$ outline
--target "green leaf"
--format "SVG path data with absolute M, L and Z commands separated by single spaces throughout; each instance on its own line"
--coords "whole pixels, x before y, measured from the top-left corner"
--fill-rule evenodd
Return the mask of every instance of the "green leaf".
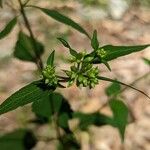
M 17 17 L 16 17 L 12 19 L 5 27 L 1 32 L 0 30 L 0 39 L 1 39 L 7 36 L 13 29 L 17 22 Z M 0 4 L 1 3 L 3 2 L 0 2 Z M 1 4 L 1 5 L 2 5 L 3 4 Z
M 61 38 L 57 38 L 65 47 L 70 49 L 71 48 L 67 41 Z
M 142 58 L 145 63 L 145 64 L 150 65 L 150 59 L 146 58 Z
M 68 17 L 62 14 L 55 10 L 42 8 L 36 6 L 32 6 L 32 7 L 37 8 L 39 9 L 50 17 L 51 17 L 56 20 L 62 23 L 70 26 L 80 32 L 84 34 L 89 38 L 90 38 L 89 34 L 86 32 L 84 28 L 83 28 L 77 23 Z
M 121 88 L 120 84 L 118 83 L 112 83 L 110 86 L 105 89 L 106 94 L 109 96 L 114 96 L 118 94 L 120 92 Z
M 26 129 L 19 129 L 17 130 L 16 130 L 10 133 L 8 133 L 0 137 L 0 149 L 3 150 L 25 150 L 29 149 L 28 150 L 34 147 L 36 143 L 36 139 L 32 132 Z
M 46 117 L 46 118 L 50 119 L 52 115 L 52 111 L 51 104 L 49 99 L 49 95 L 46 95 L 44 99 L 40 99 L 34 102 L 33 101 L 32 108 L 32 112 L 33 112 L 38 116 L 42 117 Z
M 99 43 L 97 37 L 97 32 L 98 31 L 94 30 L 93 35 L 91 42 L 91 44 L 92 48 L 96 51 L 99 47 Z
M 149 43 L 148 45 L 144 45 L 130 46 L 119 46 L 107 45 L 100 48 L 101 49 L 106 52 L 106 54 L 102 59 L 106 61 L 110 61 L 119 57 L 127 55 L 132 53 L 135 52 L 141 51 L 150 46 Z M 96 59 L 93 63 L 102 63 L 100 59 Z
M 55 51 L 53 51 L 50 55 L 47 60 L 47 65 L 53 66 L 54 65 L 54 61 Z
M 113 99 L 114 100 L 111 100 L 109 104 L 110 104 L 111 109 L 113 113 L 113 123 L 112 125 L 118 128 L 120 133 L 120 135 L 123 141 L 124 137 L 124 135 L 126 126 L 128 123 L 128 109 L 127 107 L 122 101 Z
M 32 38 L 27 35 L 24 33 L 20 31 L 19 36 L 18 34 L 18 39 L 15 47 L 14 54 L 15 57 L 24 61 L 27 61 L 36 62 L 36 55 L 40 56 L 41 55 L 42 55 L 44 51 L 44 47 L 43 46 L 40 42 L 36 41 L 36 51 L 35 53 L 35 47 L 34 49 L 32 42 L 33 44 Z M 36 52 L 37 54 L 35 54 Z
M 59 142 L 59 144 L 57 146 L 57 150 L 80 150 L 81 149 L 80 145 L 76 139 L 73 133 L 69 134 L 62 135 L 64 136 L 61 138 L 61 140 L 63 142 Z
M 65 47 L 69 48 L 70 54 L 75 57 L 79 56 L 78 55 L 78 53 L 74 50 L 73 50 L 69 44 L 68 43 L 68 42 L 61 38 L 57 38 Z
M 68 123 L 68 122 L 70 118 L 68 114 L 67 113 L 63 113 L 59 115 L 58 122 L 59 126 L 64 129 L 67 128 L 69 128 Z
M 36 101 L 32 104 L 32 111 L 38 115 L 42 115 L 40 116 L 50 118 L 52 114 L 56 113 L 60 113 L 61 114 L 65 112 L 71 113 L 72 111 L 69 104 L 68 103 L 61 94 L 53 92 L 54 93 L 51 93 L 43 99 L 40 99 Z
M 109 117 L 105 115 L 98 113 L 99 112 L 93 113 L 87 113 L 75 112 L 73 115 L 74 118 L 78 118 L 80 121 L 79 126 L 81 130 L 87 130 L 87 128 L 91 125 L 101 126 L 109 123 L 112 122 L 112 119 Z
M 108 62 L 104 60 L 101 60 L 104 65 L 106 66 L 109 71 L 111 71 L 111 68 Z
M 0 0 L 0 7 L 3 8 L 3 4 L 2 0 Z
M 46 91 L 43 84 L 39 81 L 36 81 L 22 88 L 13 94 L 4 101 L 0 106 L 0 115 L 6 113 L 15 109 L 21 106 L 23 106 L 29 103 L 40 100 L 44 100 L 48 93 L 47 89 Z

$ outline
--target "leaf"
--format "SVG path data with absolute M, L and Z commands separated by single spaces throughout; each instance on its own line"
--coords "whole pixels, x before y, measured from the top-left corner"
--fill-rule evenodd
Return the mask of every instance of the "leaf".
M 0 0 L 0 7 L 3 8 L 3 4 L 2 0 Z
M 143 91 L 136 88 L 132 86 L 119 81 L 109 78 L 101 76 L 100 76 L 96 78 L 100 79 L 98 80 L 108 81 L 109 82 L 116 83 L 126 86 L 135 90 L 141 93 L 146 96 L 146 97 L 150 99 L 150 96 L 148 95 L 144 92 Z
M 57 150 L 80 150 L 81 149 L 80 145 L 76 139 L 73 133 L 69 134 L 66 134 L 62 136 L 61 141 L 63 142 L 59 142 L 57 146 Z
M 130 54 L 134 52 L 137 52 L 143 50 L 148 47 L 150 46 L 150 45 L 145 45 L 129 46 L 119 46 L 107 45 L 102 47 L 99 49 L 103 49 L 106 53 L 106 54 L 103 58 L 103 60 L 108 61 L 110 61 L 119 57 L 124 56 Z M 100 59 L 96 59 L 93 63 L 102 63 Z
M 68 43 L 68 42 L 61 38 L 57 38 L 65 47 L 69 48 L 70 54 L 75 57 L 79 56 L 78 55 L 78 53 L 74 50 L 73 50 L 69 44 Z
M 109 71 L 111 71 L 111 68 L 108 62 L 104 60 L 101 60 L 104 65 L 106 66 Z
M 142 58 L 145 63 L 145 64 L 150 65 L 150 59 L 146 58 Z
M 110 98 L 110 96 L 114 96 L 118 94 L 120 92 L 121 88 L 121 87 L 119 83 L 114 83 L 116 82 L 113 83 L 108 87 L 105 89 L 105 91 L 108 97 L 109 96 Z
M 51 105 L 49 99 L 49 95 L 46 95 L 44 99 L 40 99 L 34 102 L 33 101 L 32 108 L 32 112 L 33 112 L 38 116 L 42 117 L 46 117 L 46 118 L 50 119 L 52 115 L 52 110 Z
M 97 32 L 98 31 L 94 30 L 93 35 L 91 42 L 91 44 L 92 48 L 96 51 L 99 47 L 99 43 L 97 37 Z
M 1 39 L 7 36 L 13 29 L 17 22 L 17 17 L 16 17 L 12 19 L 5 27 L 1 32 L 0 30 L 0 39 Z M 3 5 L 1 4 L 2 2 L 1 0 L 0 4 Z
M 44 100 L 45 98 L 46 96 L 47 98 L 48 91 L 44 89 L 45 88 L 41 86 L 43 86 L 41 82 L 40 81 L 36 81 L 22 88 L 13 94 L 4 101 L 0 106 L 0 115 L 16 109 L 17 108 L 21 106 L 23 106 L 29 103 L 40 100 Z
M 24 33 L 20 31 L 19 36 L 18 34 L 18 39 L 15 47 L 14 54 L 15 57 L 24 61 L 27 61 L 36 62 L 36 56 L 34 48 L 32 42 L 33 44 L 32 38 L 27 35 Z M 42 55 L 44 51 L 44 47 L 43 46 L 40 42 L 36 41 L 36 48 L 37 46 L 36 52 L 38 55 L 38 56 Z
M 89 34 L 85 31 L 85 29 L 81 27 L 78 23 L 74 22 L 73 20 L 66 16 L 62 14 L 55 10 L 42 8 L 35 6 L 30 6 L 38 9 L 39 9 L 50 17 L 51 17 L 56 20 L 62 23 L 70 26 L 80 32 L 84 34 L 89 38 L 90 38 Z
M 71 48 L 67 41 L 61 38 L 57 38 L 65 47 L 70 49 Z
M 45 117 L 50 118 L 52 114 L 56 113 L 61 114 L 65 112 L 69 112 L 68 113 L 72 112 L 72 111 L 69 104 L 68 103 L 61 94 L 54 92 L 53 93 L 49 93 L 49 95 L 45 97 L 44 102 L 43 99 L 40 99 L 36 101 L 32 104 L 32 111 L 38 115 L 42 115 L 40 116 Z
M 123 141 L 124 137 L 124 135 L 126 126 L 128 123 L 128 109 L 127 107 L 122 101 L 113 99 L 114 100 L 111 100 L 109 104 L 110 104 L 111 109 L 113 112 L 113 123 L 112 125 L 118 128 L 120 133 L 120 135 Z
M 73 115 L 74 118 L 78 118 L 80 121 L 79 126 L 81 130 L 87 130 L 87 128 L 91 125 L 101 126 L 109 123 L 112 122 L 112 119 L 109 117 L 105 115 L 98 113 L 100 112 L 92 113 L 87 113 L 75 112 Z
M 80 122 L 79 123 L 79 128 L 82 130 L 87 130 L 90 125 L 102 126 L 103 125 L 110 125 L 118 128 L 119 131 L 122 138 L 123 140 L 124 136 L 125 128 L 127 124 L 128 113 L 128 109 L 126 105 L 121 101 L 117 100 L 111 100 L 110 102 L 110 106 L 113 113 L 113 117 L 110 117 L 103 114 L 98 113 L 100 112 L 91 113 L 87 113 L 75 112 L 73 115 L 74 118 L 78 118 Z
M 53 66 L 54 65 L 54 61 L 55 51 L 53 51 L 50 55 L 47 60 L 47 65 Z
M 32 132 L 30 130 L 24 129 L 20 129 L 16 130 L 12 132 L 6 134 L 0 137 L 0 149 L 3 150 L 24 150 L 28 149 L 28 150 L 32 148 L 36 145 L 36 139 Z

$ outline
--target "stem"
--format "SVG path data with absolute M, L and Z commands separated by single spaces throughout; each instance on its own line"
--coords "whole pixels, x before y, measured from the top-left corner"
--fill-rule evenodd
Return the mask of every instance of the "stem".
M 25 12 L 24 7 L 21 1 L 22 0 L 18 0 L 18 1 L 20 5 L 20 11 L 24 20 L 26 28 L 28 29 L 32 42 L 34 49 L 34 50 L 36 57 L 36 61 L 35 59 L 38 69 L 41 70 L 43 69 L 43 64 L 41 59 L 38 53 L 37 52 L 37 44 L 33 33 L 29 22 Z
M 56 133 L 57 138 L 59 141 L 59 142 L 63 144 L 63 142 L 61 138 L 61 135 L 60 130 L 58 124 L 58 114 L 59 113 L 55 112 L 54 107 L 53 100 L 50 101 L 50 105 L 51 109 L 53 115 L 54 114 L 53 122 L 54 122 Z
M 144 78 L 148 77 L 150 74 L 150 72 L 149 72 L 145 74 L 133 81 L 130 85 L 132 86 L 133 85 Z M 121 93 L 125 91 L 128 87 L 126 87 L 124 88 L 119 92 Z
M 120 84 L 131 88 L 141 93 L 150 99 L 150 96 L 148 95 L 144 92 L 132 86 L 119 81 L 108 78 L 107 77 L 99 76 L 98 79 L 101 80 L 107 81 Z

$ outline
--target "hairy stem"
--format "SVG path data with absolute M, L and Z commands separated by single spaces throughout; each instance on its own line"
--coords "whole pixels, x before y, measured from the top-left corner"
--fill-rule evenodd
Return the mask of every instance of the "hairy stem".
M 32 42 L 34 49 L 34 50 L 36 57 L 36 62 L 37 66 L 40 71 L 43 69 L 43 64 L 41 59 L 38 53 L 37 52 L 37 46 L 35 38 L 33 33 L 29 22 L 25 12 L 24 7 L 21 1 L 22 0 L 18 0 L 18 1 L 20 5 L 20 11 L 25 23 L 25 25 L 29 32 Z

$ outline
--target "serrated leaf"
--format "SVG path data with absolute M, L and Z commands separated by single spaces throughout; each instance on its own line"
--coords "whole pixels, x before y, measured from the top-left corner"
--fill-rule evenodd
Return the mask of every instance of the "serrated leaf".
M 136 52 L 141 51 L 150 46 L 149 43 L 148 45 L 144 45 L 130 46 L 120 46 L 106 45 L 100 48 L 101 49 L 106 52 L 106 54 L 103 58 L 103 60 L 108 61 L 110 61 L 119 57 L 123 56 Z M 96 58 L 95 58 L 96 60 L 92 62 L 96 64 L 97 63 L 102 63 L 102 61 L 100 59 Z
M 48 91 L 44 89 L 40 86 L 43 86 L 41 82 L 40 81 L 36 81 L 22 88 L 13 94 L 4 101 L 0 106 L 0 115 L 16 109 L 17 108 L 21 106 L 23 106 L 29 103 L 40 100 L 44 100 L 45 98 L 46 96 L 47 98 Z
M 99 43 L 97 37 L 97 32 L 98 31 L 94 30 L 92 39 L 91 40 L 91 44 L 92 48 L 96 51 L 99 47 Z
M 105 91 L 108 97 L 109 96 L 114 96 L 118 94 L 120 92 L 121 88 L 120 84 L 118 83 L 113 83 L 105 89 Z
M 39 9 L 50 17 L 51 17 L 56 20 L 62 23 L 70 26 L 80 32 L 84 34 L 89 38 L 90 38 L 89 34 L 86 32 L 84 28 L 83 28 L 77 23 L 68 17 L 55 10 L 42 8 L 34 6 L 31 7 L 38 8 Z
M 66 40 L 65 40 L 61 38 L 57 38 L 63 45 L 69 49 L 71 55 L 75 57 L 79 56 L 78 55 L 78 53 L 74 50 L 73 50 Z
M 145 63 L 145 64 L 150 65 L 150 59 L 146 58 L 142 58 Z
M 15 46 L 14 55 L 15 57 L 24 61 L 27 61 L 36 62 L 36 60 L 35 47 L 34 49 L 32 42 L 33 44 L 32 38 L 27 35 L 21 31 L 19 32 L 21 33 L 19 33 L 17 42 Z M 42 55 L 44 51 L 44 47 L 40 42 L 36 41 L 36 52 L 38 56 Z
M 0 31 L 0 39 L 1 39 L 5 37 L 13 30 L 14 27 L 14 28 L 17 22 L 17 17 L 14 18 L 5 27 L 2 31 Z M 2 3 L 2 2 L 1 2 Z M 2 4 L 1 5 L 2 5 Z
M 124 139 L 125 129 L 128 123 L 128 109 L 127 107 L 122 101 L 113 99 L 114 100 L 111 100 L 109 104 L 110 104 L 111 109 L 113 113 L 113 123 L 112 125 L 118 128 L 118 129 L 120 133 L 120 137 L 121 135 L 122 141 Z
M 0 137 L 0 149 L 3 150 L 21 150 L 30 149 L 34 147 L 36 143 L 36 139 L 32 132 L 30 130 L 24 129 L 19 129 L 17 130 L 16 130 L 12 132 L 6 134 Z
M 54 65 L 54 61 L 55 51 L 53 51 L 50 55 L 47 60 L 47 65 L 53 66 Z

